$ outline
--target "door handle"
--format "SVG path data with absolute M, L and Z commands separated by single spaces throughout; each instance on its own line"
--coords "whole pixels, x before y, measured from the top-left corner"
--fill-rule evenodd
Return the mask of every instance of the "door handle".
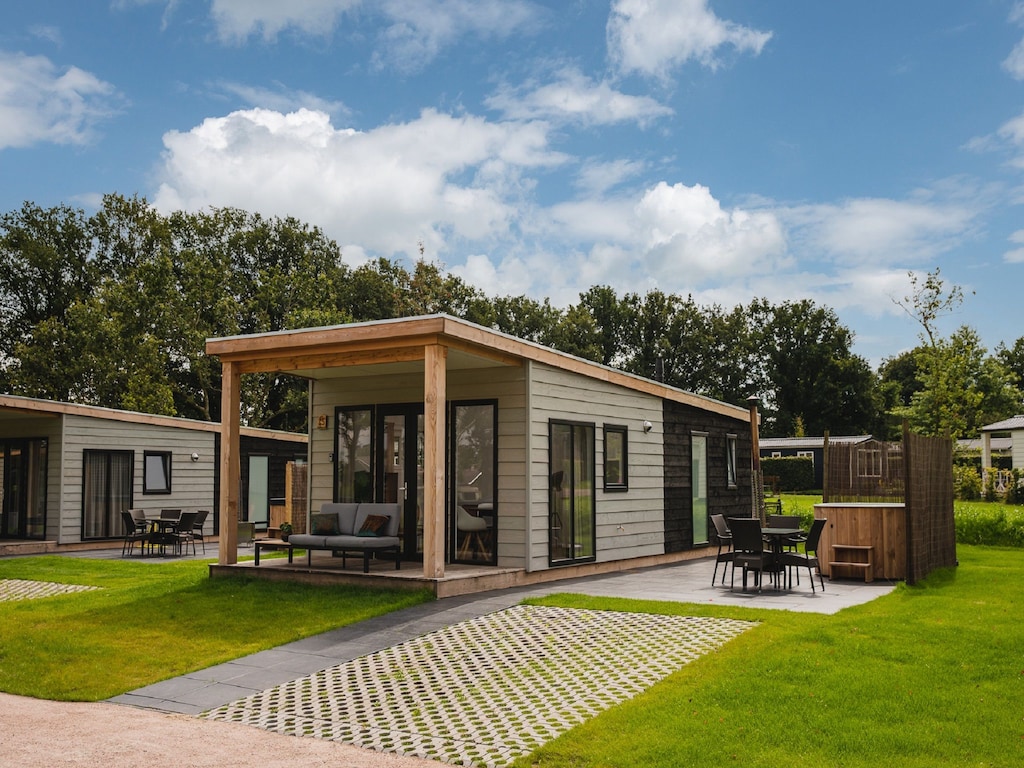
M 406 482 L 407 483 L 403 483 L 402 487 L 403 501 L 406 501 L 408 497 L 408 483 Z

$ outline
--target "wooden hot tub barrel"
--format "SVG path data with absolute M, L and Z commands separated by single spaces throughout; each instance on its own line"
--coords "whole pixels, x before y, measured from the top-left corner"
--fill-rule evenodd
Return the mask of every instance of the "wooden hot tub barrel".
M 889 580 L 904 580 L 906 576 L 907 545 L 905 504 L 897 503 L 824 503 L 814 505 L 814 518 L 825 518 L 828 522 L 823 530 L 818 554 L 821 572 L 831 578 L 881 578 Z M 870 560 L 872 567 L 868 568 L 866 562 L 867 555 L 866 548 L 870 548 Z M 844 561 L 855 563 L 852 565 L 839 565 Z

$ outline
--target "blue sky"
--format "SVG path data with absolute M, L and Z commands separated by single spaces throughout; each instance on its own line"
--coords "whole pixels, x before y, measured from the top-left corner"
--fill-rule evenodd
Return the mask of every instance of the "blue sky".
M 352 267 L 374 256 L 415 260 L 421 241 L 427 257 L 492 296 L 525 294 L 565 306 L 594 284 L 643 293 L 654 288 L 729 307 L 761 297 L 777 302 L 807 298 L 831 307 L 856 334 L 855 350 L 873 363 L 916 345 L 919 328 L 893 303 L 910 289 L 907 273 L 934 270 L 966 291 L 965 303 L 939 330 L 946 335 L 963 323 L 975 327 L 990 350 L 1024 336 L 1021 290 L 1024 261 L 1024 3 L 1011 0 L 775 0 L 771 3 L 728 0 L 268 0 L 36 0 L 0 9 L 0 211 L 16 210 L 26 199 L 45 207 L 65 203 L 93 211 L 102 193 L 141 194 L 163 211 L 226 206 L 303 219 L 335 238 Z

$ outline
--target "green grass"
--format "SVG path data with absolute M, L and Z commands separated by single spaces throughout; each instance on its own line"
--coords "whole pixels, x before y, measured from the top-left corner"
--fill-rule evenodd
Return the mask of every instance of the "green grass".
M 97 701 L 162 680 L 431 599 L 430 593 L 303 585 L 234 578 L 209 578 L 207 563 L 193 561 L 159 564 L 49 556 L 0 560 L 0 579 L 24 579 L 99 586 L 101 590 L 32 600 L 0 602 L 0 691 L 52 700 Z
M 915 588 L 902 585 L 892 594 L 833 616 L 557 595 L 535 601 L 542 604 L 687 615 L 709 615 L 753 619 L 761 623 L 720 649 L 689 665 L 637 697 L 589 721 L 515 763 L 522 768 L 704 766 L 893 766 L 912 768 L 938 766 L 1014 766 L 1024 763 L 1024 671 L 1021 585 L 1024 581 L 1024 550 L 959 547 L 960 567 L 935 573 Z

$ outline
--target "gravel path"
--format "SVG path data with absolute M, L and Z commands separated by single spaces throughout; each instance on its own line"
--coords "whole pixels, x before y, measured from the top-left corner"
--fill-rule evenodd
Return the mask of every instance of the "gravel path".
M 3 765 L 42 766 L 49 768 L 150 768 L 166 766 L 176 768 L 222 768 L 234 765 L 251 765 L 263 768 L 386 768 L 439 768 L 439 762 L 374 751 L 330 741 L 282 735 L 242 725 L 206 720 L 188 716 L 167 714 L 104 703 L 71 703 L 47 701 L 0 693 L 0 761 Z

